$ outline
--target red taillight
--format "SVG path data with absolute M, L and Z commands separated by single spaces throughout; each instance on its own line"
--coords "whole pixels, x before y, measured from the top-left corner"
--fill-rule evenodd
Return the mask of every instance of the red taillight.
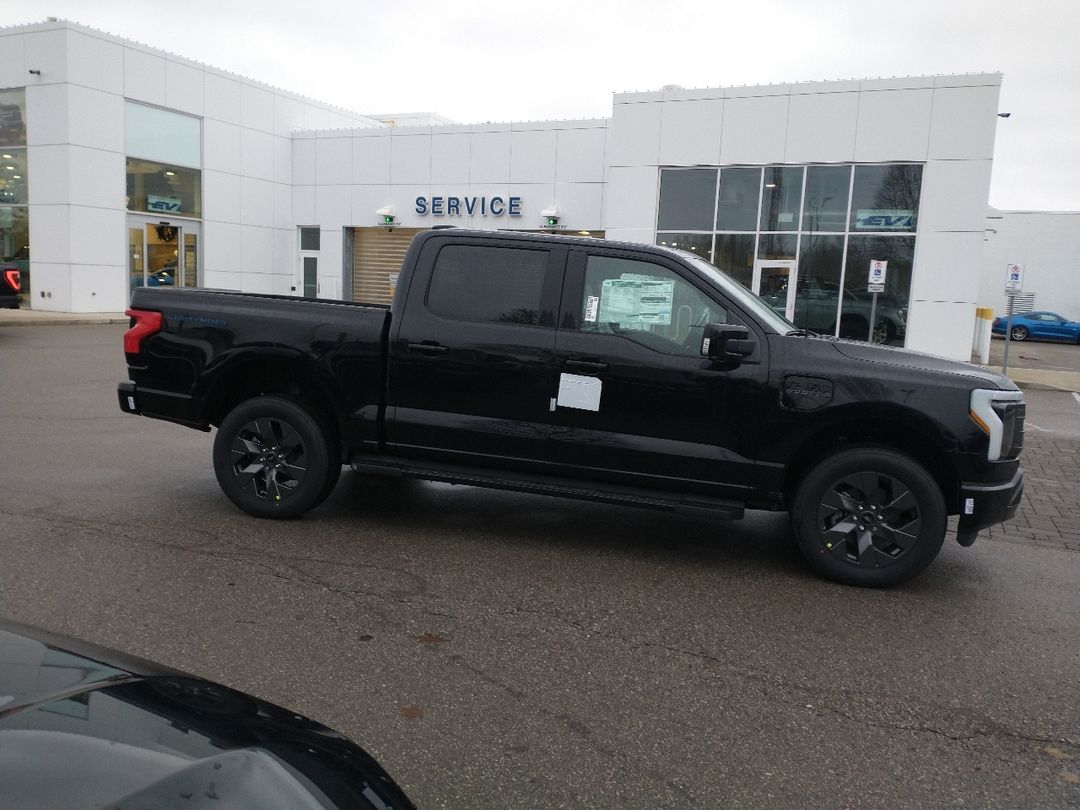
M 21 275 L 19 269 L 8 269 L 3 271 L 7 284 L 16 292 L 21 292 Z
M 124 335 L 124 351 L 128 354 L 136 354 L 140 352 L 142 339 L 153 335 L 162 328 L 162 314 L 158 312 L 133 309 L 129 309 L 124 313 L 134 319 L 134 323 Z

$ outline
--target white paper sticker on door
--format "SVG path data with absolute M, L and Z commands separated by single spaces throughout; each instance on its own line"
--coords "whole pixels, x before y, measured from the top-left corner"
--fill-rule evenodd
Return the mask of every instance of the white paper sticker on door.
M 599 301 L 599 297 L 595 296 L 588 296 L 586 300 L 585 321 L 589 323 L 595 323 L 597 320 Z
M 602 392 L 602 381 L 595 377 L 562 373 L 560 377 L 557 406 L 593 411 L 598 411 Z

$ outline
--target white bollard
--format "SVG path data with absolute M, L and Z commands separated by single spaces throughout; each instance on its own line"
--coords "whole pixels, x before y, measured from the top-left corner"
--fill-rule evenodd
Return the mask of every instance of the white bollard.
M 988 365 L 992 334 L 993 309 L 986 307 L 977 307 L 976 312 L 976 324 L 973 350 L 978 353 L 981 364 Z

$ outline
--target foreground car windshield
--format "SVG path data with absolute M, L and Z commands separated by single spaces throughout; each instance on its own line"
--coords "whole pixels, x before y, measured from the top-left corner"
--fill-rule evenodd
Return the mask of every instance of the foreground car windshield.
M 687 259 L 708 279 L 742 306 L 749 310 L 779 334 L 785 334 L 798 328 L 779 314 L 759 297 L 747 289 L 718 268 L 693 254 L 677 251 Z

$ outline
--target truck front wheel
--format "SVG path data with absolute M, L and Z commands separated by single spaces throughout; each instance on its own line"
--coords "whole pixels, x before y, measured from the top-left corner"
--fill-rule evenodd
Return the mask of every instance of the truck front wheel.
M 214 441 L 213 460 L 216 477 L 223 492 L 236 506 L 254 516 L 268 518 L 294 518 L 317 505 L 328 495 L 340 472 L 340 463 L 336 456 L 336 446 L 332 444 L 319 420 L 299 404 L 288 399 L 272 396 L 260 396 L 240 403 L 222 421 Z
M 801 482 L 792 504 L 791 515 L 795 537 L 802 553 L 819 573 L 838 582 L 857 586 L 882 587 L 898 584 L 917 575 L 936 557 L 943 543 L 948 515 L 940 487 L 923 466 L 908 456 L 886 448 L 860 447 L 841 451 L 820 461 Z

